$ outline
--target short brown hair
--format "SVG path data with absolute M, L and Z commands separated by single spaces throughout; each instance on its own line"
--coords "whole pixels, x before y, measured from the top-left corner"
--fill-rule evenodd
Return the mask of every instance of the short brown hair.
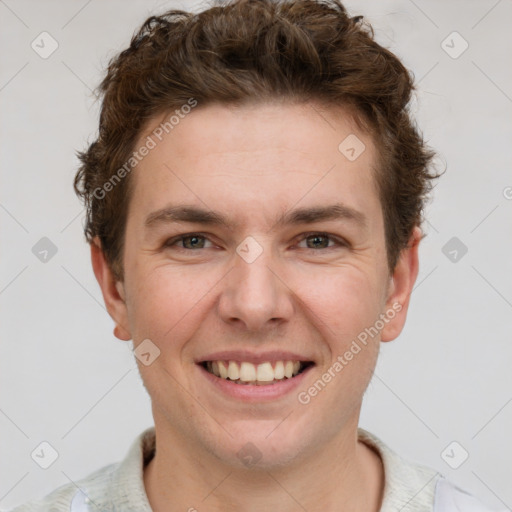
M 421 224 L 425 199 L 436 176 L 430 173 L 429 165 L 434 154 L 425 144 L 408 112 L 408 105 L 414 86 L 412 76 L 395 55 L 375 42 L 373 30 L 360 16 L 350 17 L 339 0 L 237 0 L 196 14 L 177 10 L 148 18 L 132 39 L 130 46 L 110 61 L 107 74 L 98 88 L 103 99 L 97 139 L 83 152 L 78 153 L 81 165 L 75 178 L 75 190 L 85 203 L 87 211 L 85 234 L 89 243 L 98 235 L 107 260 L 117 278 L 123 279 L 122 254 L 131 180 L 129 174 L 98 197 L 98 192 L 130 160 L 137 139 L 146 123 L 154 117 L 186 104 L 192 98 L 201 106 L 216 103 L 229 105 L 269 101 L 279 99 L 352 107 L 356 111 L 357 122 L 373 136 L 379 157 L 376 179 L 384 218 L 388 267 L 393 271 L 402 248 L 406 247 L 414 226 Z

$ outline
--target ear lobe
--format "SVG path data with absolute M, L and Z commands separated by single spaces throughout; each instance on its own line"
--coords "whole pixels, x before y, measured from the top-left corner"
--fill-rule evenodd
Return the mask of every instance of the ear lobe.
M 124 286 L 123 282 L 116 280 L 101 248 L 101 243 L 98 237 L 95 237 L 93 241 L 90 245 L 91 253 L 91 260 L 94 273 L 101 289 L 104 301 L 108 312 L 116 324 L 114 331 L 114 335 L 119 339 L 125 341 L 129 341 L 131 337 L 128 325 L 127 307 L 126 307 Z
M 405 324 L 411 294 L 418 274 L 419 266 L 418 250 L 422 235 L 420 228 L 416 226 L 410 238 L 408 246 L 401 251 L 399 258 L 392 275 L 387 298 L 385 315 L 388 320 L 381 332 L 381 341 L 385 342 L 394 340 L 401 332 Z

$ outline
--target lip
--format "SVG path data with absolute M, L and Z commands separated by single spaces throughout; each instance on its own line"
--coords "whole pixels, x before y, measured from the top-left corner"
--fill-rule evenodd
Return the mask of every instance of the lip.
M 285 378 L 274 384 L 259 385 L 243 384 L 237 384 L 229 380 L 218 377 L 210 373 L 199 363 L 195 364 L 202 376 L 219 391 L 223 394 L 233 398 L 247 402 L 266 402 L 278 399 L 290 394 L 299 387 L 314 366 L 314 364 L 306 368 L 299 374 L 289 379 Z
M 265 362 L 288 361 L 315 362 L 312 358 L 292 352 L 279 350 L 254 353 L 243 350 L 238 350 L 236 351 L 221 351 L 210 354 L 195 361 L 198 365 L 207 361 L 234 361 L 240 363 L 245 361 L 254 364 L 260 364 Z

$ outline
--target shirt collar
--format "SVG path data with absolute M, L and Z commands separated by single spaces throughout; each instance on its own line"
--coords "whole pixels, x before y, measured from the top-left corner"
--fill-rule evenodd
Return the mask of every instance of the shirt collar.
M 113 511 L 123 511 L 152 512 L 144 485 L 144 481 L 143 474 L 145 465 L 154 457 L 156 443 L 155 432 L 155 427 L 150 427 L 144 431 L 135 439 L 130 448 L 126 457 L 120 464 L 112 476 L 112 484 L 110 488 L 109 499 L 109 505 Z
M 383 463 L 385 480 L 383 498 L 380 512 L 394 512 L 398 510 L 431 511 L 434 503 L 435 488 L 438 480 L 442 477 L 439 472 L 425 466 L 413 463 L 403 458 L 393 451 L 378 437 L 359 427 L 358 432 L 358 439 L 378 453 Z

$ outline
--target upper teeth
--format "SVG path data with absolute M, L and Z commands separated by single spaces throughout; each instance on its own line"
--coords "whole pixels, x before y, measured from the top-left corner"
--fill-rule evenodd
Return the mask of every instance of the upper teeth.
M 258 381 L 261 382 L 270 382 L 274 380 L 280 380 L 284 378 L 290 378 L 294 376 L 299 372 L 302 364 L 298 361 L 276 361 L 273 366 L 271 362 L 266 362 L 256 365 L 249 362 L 223 361 L 207 361 L 207 369 L 213 374 L 224 379 L 237 380 L 244 382 Z

